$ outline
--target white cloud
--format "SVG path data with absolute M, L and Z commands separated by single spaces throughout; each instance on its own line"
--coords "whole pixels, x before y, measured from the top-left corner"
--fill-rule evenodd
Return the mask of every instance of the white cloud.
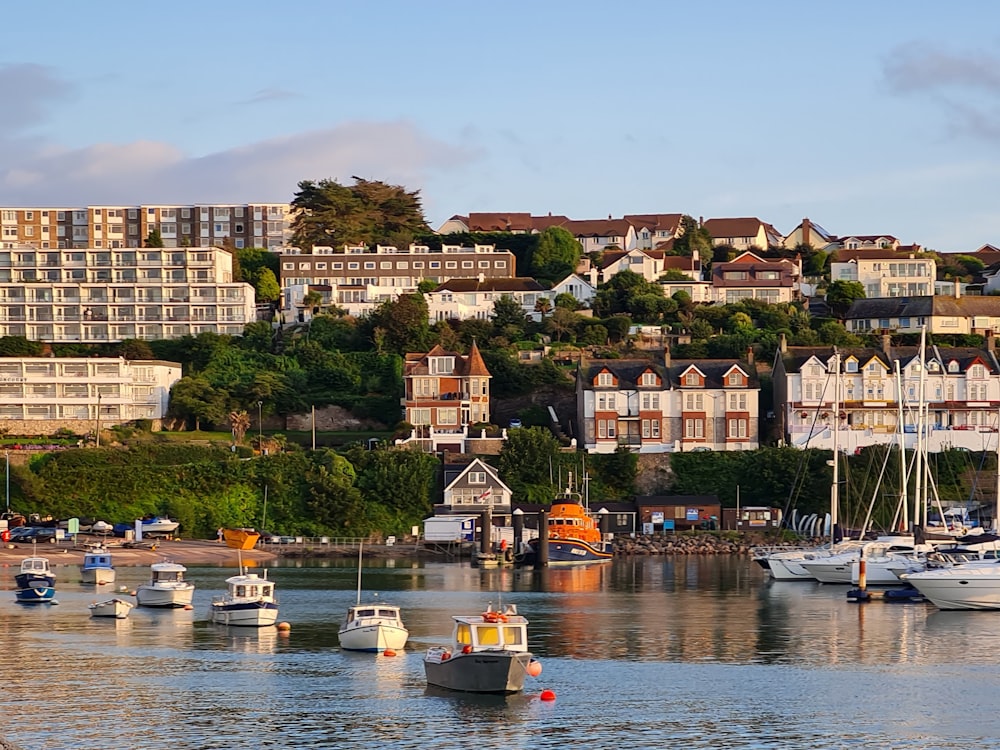
M 116 203 L 290 201 L 300 180 L 331 178 L 348 183 L 352 174 L 397 183 L 412 189 L 420 188 L 431 173 L 459 165 L 474 158 L 473 152 L 430 137 L 410 122 L 393 122 L 354 122 L 255 143 L 201 156 L 188 155 L 167 143 L 142 141 L 125 144 L 98 144 L 75 150 L 38 148 L 26 152 L 6 150 L 0 170 L 0 203 L 7 205 L 66 205 Z
M 187 154 L 171 143 L 143 140 L 126 143 L 103 143 L 72 149 L 42 137 L 49 108 L 74 96 L 76 87 L 58 78 L 49 68 L 32 64 L 0 65 L 0 100 L 8 103 L 0 120 L 0 205 L 79 205 L 109 203 L 136 203 L 290 201 L 300 180 L 331 178 L 347 183 L 353 174 L 400 184 L 418 190 L 435 172 L 452 168 L 477 158 L 473 148 L 450 144 L 434 138 L 409 121 L 378 122 L 354 121 L 200 155 Z M 262 89 L 243 101 L 248 104 L 295 97 L 294 93 L 278 89 Z

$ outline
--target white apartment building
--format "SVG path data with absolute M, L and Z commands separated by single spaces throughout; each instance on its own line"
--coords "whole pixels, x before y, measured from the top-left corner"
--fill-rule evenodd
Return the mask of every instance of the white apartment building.
M 835 430 L 840 449 L 850 452 L 869 445 L 892 444 L 898 439 L 900 401 L 902 397 L 903 436 L 907 449 L 916 447 L 918 428 L 917 409 L 922 400 L 928 405 L 927 440 L 930 451 L 956 448 L 993 451 L 997 450 L 997 415 L 1000 404 L 1000 365 L 994 353 L 992 337 L 988 337 L 986 349 L 928 346 L 924 364 L 918 347 L 890 347 L 887 336 L 881 349 L 868 348 L 788 347 L 779 353 L 775 368 L 775 404 L 790 444 L 803 448 L 832 448 Z
M 95 343 L 114 342 L 132 338 L 151 340 L 176 338 L 207 332 L 241 336 L 246 325 L 256 319 L 254 288 L 249 284 L 233 281 L 233 260 L 231 252 L 216 247 L 116 249 L 95 248 L 38 250 L 32 247 L 0 248 L 0 336 L 22 336 L 34 341 Z
M 345 246 L 343 250 L 316 246 L 308 254 L 297 248 L 286 248 L 280 255 L 281 286 L 285 294 L 285 309 L 291 313 L 299 305 L 306 291 L 318 291 L 323 297 L 323 304 L 333 304 L 353 315 L 360 315 L 372 311 L 380 302 L 397 299 L 400 294 L 414 293 L 423 280 L 439 284 L 452 279 L 505 279 L 514 276 L 516 260 L 512 252 L 489 245 L 462 246 L 444 243 L 439 250 L 422 245 L 412 244 L 404 249 L 391 246 Z
M 12 434 L 35 435 L 52 434 L 61 428 L 68 428 L 79 434 L 90 433 L 113 425 L 140 419 L 159 420 L 166 415 L 171 387 L 182 377 L 181 364 L 155 360 L 129 360 L 121 358 L 0 358 L 0 419 Z
M 837 253 L 837 259 L 831 263 L 831 280 L 860 282 L 864 286 L 866 298 L 905 297 L 927 296 L 935 294 L 936 262 L 928 258 L 916 258 L 914 254 L 895 253 L 890 249 L 877 250 L 842 250 Z
M 132 205 L 68 207 L 0 207 L 0 249 L 26 245 L 41 249 L 113 249 L 142 247 L 151 231 L 158 230 L 167 248 L 221 245 L 230 242 L 235 248 L 262 247 L 275 250 L 290 243 L 292 210 L 288 203 L 265 204 L 151 205 Z

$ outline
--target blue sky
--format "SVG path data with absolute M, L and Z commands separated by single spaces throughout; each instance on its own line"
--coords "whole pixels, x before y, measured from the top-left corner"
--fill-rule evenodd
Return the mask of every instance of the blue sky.
M 666 2 L 464 2 L 389 0 L 367 3 L 316 0 L 141 3 L 110 0 L 83 5 L 56 0 L 40 18 L 38 3 L 13 3 L 4 9 L 4 26 L 23 31 L 5 36 L 0 63 L 0 205 L 44 205 L 288 201 L 302 179 L 367 177 L 421 189 L 430 224 L 473 211 L 551 212 L 581 219 L 650 212 L 682 212 L 698 217 L 757 216 L 787 234 L 806 215 L 834 234 L 887 234 L 942 251 L 971 251 L 985 243 L 1000 244 L 1000 4 L 980 2 Z

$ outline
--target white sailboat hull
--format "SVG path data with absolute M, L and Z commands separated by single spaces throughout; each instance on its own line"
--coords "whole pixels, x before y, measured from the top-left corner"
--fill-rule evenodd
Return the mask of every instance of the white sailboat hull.
M 167 587 L 145 584 L 138 587 L 136 593 L 138 606 L 168 608 L 182 608 L 191 605 L 193 599 L 194 585 L 185 583 L 184 585 Z
M 339 631 L 339 639 L 341 648 L 354 651 L 381 652 L 388 649 L 395 650 L 403 649 L 408 639 L 408 630 L 397 625 L 384 623 L 374 623 L 355 626 L 348 626 Z

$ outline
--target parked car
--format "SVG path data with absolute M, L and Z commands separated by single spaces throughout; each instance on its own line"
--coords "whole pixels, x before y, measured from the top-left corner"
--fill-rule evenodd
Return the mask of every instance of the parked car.
M 522 420 L 518 418 L 514 418 L 510 420 L 509 425 L 510 428 L 518 428 L 522 427 Z
M 23 543 L 30 542 L 47 542 L 53 540 L 56 535 L 56 529 L 51 527 L 26 527 L 15 537 L 12 532 L 10 541 Z

